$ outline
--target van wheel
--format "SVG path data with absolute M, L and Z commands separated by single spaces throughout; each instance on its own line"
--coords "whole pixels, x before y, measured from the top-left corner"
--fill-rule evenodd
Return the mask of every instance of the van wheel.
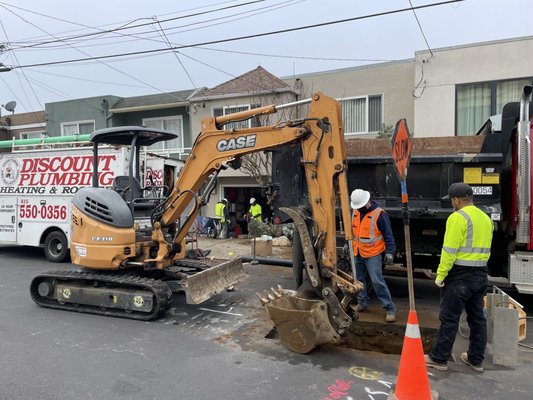
M 44 250 L 46 258 L 51 262 L 57 262 L 55 263 L 63 262 L 67 256 L 68 252 L 68 242 L 66 236 L 62 232 L 58 231 L 52 231 L 46 236 L 44 244 Z

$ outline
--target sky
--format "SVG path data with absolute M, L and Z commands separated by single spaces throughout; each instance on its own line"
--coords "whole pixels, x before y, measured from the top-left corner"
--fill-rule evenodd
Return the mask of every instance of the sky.
M 415 51 L 533 35 L 533 0 L 469 0 L 423 8 L 413 11 L 408 8 L 441 3 L 436 0 L 196 0 L 189 1 L 177 0 L 67 0 L 0 0 L 0 64 L 0 101 L 0 105 L 16 100 L 16 113 L 44 110 L 45 103 L 106 95 L 126 97 L 215 86 L 260 66 L 279 77 L 413 58 Z M 322 26 L 305 29 L 293 29 L 317 24 Z M 268 35 L 264 34 L 282 30 L 292 31 Z M 2 115 L 9 113 L 1 107 Z

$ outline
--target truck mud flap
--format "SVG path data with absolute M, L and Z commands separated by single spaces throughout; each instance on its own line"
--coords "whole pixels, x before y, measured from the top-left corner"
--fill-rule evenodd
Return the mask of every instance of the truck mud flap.
M 322 300 L 314 300 L 297 297 L 294 292 L 278 287 L 278 289 L 271 289 L 272 294 L 265 291 L 265 294 L 257 294 L 260 301 L 266 308 L 269 315 L 272 320 L 279 335 L 280 340 L 293 352 L 304 354 L 308 353 L 318 345 L 327 344 L 335 344 L 340 342 L 340 337 L 329 320 L 328 313 L 328 304 Z
M 237 283 L 245 277 L 245 274 L 242 265 L 242 259 L 236 258 L 184 278 L 181 282 L 182 290 L 185 292 L 187 304 L 199 304 L 220 293 Z

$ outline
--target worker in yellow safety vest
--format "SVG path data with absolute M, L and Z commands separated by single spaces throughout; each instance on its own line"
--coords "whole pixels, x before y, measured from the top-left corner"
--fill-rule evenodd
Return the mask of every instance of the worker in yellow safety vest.
M 228 238 L 229 220 L 228 200 L 225 197 L 216 204 L 215 211 L 216 218 L 219 224 L 219 233 L 218 238 Z
M 435 282 L 441 289 L 440 321 L 441 325 L 435 342 L 429 354 L 425 356 L 426 366 L 444 371 L 448 369 L 447 365 L 458 329 L 461 313 L 466 310 L 467 320 L 470 330 L 468 351 L 461 354 L 461 360 L 476 372 L 482 372 L 487 338 L 487 326 L 484 311 L 484 295 L 489 284 L 487 276 L 487 265 L 490 255 L 493 230 L 493 223 L 486 213 L 473 205 L 473 188 L 464 183 L 454 183 L 449 188 L 448 193 L 455 211 L 448 217 L 440 261 Z
M 250 207 L 248 211 L 249 217 L 253 220 L 257 222 L 262 222 L 262 209 L 261 205 L 259 205 L 254 197 L 250 198 Z

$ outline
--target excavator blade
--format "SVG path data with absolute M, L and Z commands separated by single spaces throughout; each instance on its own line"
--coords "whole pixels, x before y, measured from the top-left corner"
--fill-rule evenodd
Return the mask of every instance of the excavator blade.
M 279 335 L 280 340 L 293 352 L 305 354 L 314 349 L 318 345 L 339 343 L 340 337 L 329 320 L 328 313 L 328 306 L 327 302 L 320 300 L 313 300 L 297 297 L 294 291 L 284 289 L 280 286 L 276 289 L 271 289 L 272 293 L 266 291 L 262 294 L 257 294 L 261 304 L 265 306 L 269 315 L 273 322 Z
M 238 257 L 185 278 L 181 281 L 182 290 L 184 290 L 187 304 L 199 304 L 220 293 L 237 283 L 245 277 L 245 274 L 242 265 L 242 260 Z

